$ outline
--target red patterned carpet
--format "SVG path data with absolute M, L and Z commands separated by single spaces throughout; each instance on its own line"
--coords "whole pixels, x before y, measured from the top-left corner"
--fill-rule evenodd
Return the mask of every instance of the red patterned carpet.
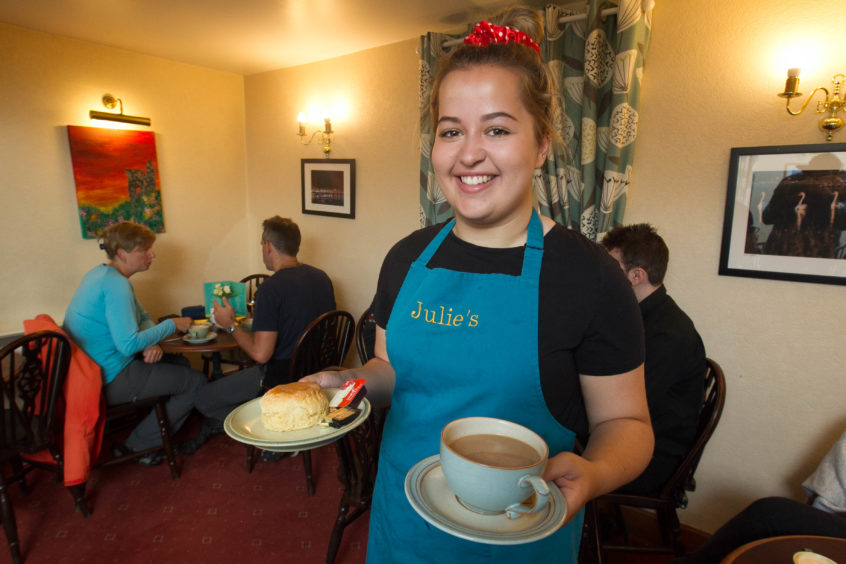
M 316 496 L 307 497 L 301 456 L 270 463 L 259 461 L 251 474 L 246 473 L 245 448 L 223 434 L 214 438 L 192 457 L 179 456 L 182 473 L 178 480 L 171 480 L 166 464 L 150 468 L 131 462 L 94 470 L 87 487 L 87 500 L 93 514 L 87 519 L 74 512 L 71 495 L 47 473 L 37 470 L 29 474 L 30 495 L 24 496 L 16 484 L 9 487 L 25 562 L 29 563 L 176 562 L 294 562 L 301 564 L 324 562 L 342 488 L 336 477 L 337 458 L 333 444 L 312 451 Z M 365 561 L 368 512 L 346 528 L 335 562 L 339 564 L 357 564 Z M 8 562 L 10 558 L 4 536 L 0 544 L 0 562 Z
M 224 435 L 218 435 L 191 457 L 178 456 L 182 477 L 172 481 L 166 464 L 148 469 L 133 462 L 93 470 L 87 489 L 87 500 L 93 514 L 87 519 L 74 512 L 72 497 L 53 475 L 36 469 L 27 477 L 31 493 L 25 497 L 16 483 L 9 486 L 25 562 L 30 563 L 207 563 L 238 563 L 271 562 L 305 564 L 325 562 L 331 532 L 337 515 L 342 488 L 336 476 L 337 458 L 333 444 L 312 451 L 316 496 L 308 498 L 301 456 L 270 463 L 258 461 L 252 474 L 246 472 L 246 448 Z M 359 564 L 365 561 L 369 512 L 364 514 L 345 529 L 335 562 L 339 564 Z M 671 556 L 609 553 L 605 564 L 666 564 Z M 631 531 L 636 538 L 648 529 L 650 536 L 654 534 L 652 523 L 635 522 Z M 0 542 L 0 564 L 11 561 L 4 536 Z M 689 549 L 699 545 L 701 538 L 686 539 Z M 177 439 L 194 433 L 186 429 Z

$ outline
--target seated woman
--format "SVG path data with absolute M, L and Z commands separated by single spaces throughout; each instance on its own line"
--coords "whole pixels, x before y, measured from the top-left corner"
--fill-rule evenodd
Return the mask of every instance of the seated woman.
M 165 407 L 172 432 L 178 430 L 190 414 L 197 391 L 207 380 L 200 372 L 192 370 L 185 359 L 164 354 L 157 344 L 176 330 L 185 332 L 192 322 L 188 317 L 169 319 L 156 325 L 137 300 L 128 278 L 149 268 L 155 255 L 151 249 L 156 235 L 146 227 L 128 221 L 109 226 L 102 234 L 100 247 L 106 251 L 109 262 L 95 267 L 83 277 L 65 314 L 64 328 L 77 343 L 102 369 L 103 391 L 108 406 L 160 395 L 171 395 Z M 130 434 L 123 445 L 115 449 L 117 455 L 161 445 L 161 436 L 155 415 L 152 411 Z M 165 453 L 159 451 L 137 459 L 142 464 L 152 466 L 162 462 Z

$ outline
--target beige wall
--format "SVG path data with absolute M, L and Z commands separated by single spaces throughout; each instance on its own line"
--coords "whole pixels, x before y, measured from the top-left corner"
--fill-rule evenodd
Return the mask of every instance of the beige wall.
M 326 270 L 334 282 L 338 306 L 349 311 L 357 318 L 372 300 L 382 259 L 394 242 L 418 227 L 417 70 L 416 39 L 327 61 L 250 76 L 245 81 L 247 106 L 248 206 L 257 245 L 261 219 L 276 213 L 293 218 L 300 226 L 303 237 L 299 259 Z M 332 112 L 335 135 L 331 157 L 356 160 L 356 199 L 354 220 L 301 213 L 301 158 L 320 159 L 322 154 L 316 142 L 306 146 L 300 145 L 296 134 L 298 113 L 314 106 L 325 106 Z M 315 123 L 308 127 L 309 134 L 319 126 Z
M 731 3 L 696 0 L 658 1 L 647 59 L 639 136 L 626 222 L 650 221 L 660 229 L 672 252 L 666 284 L 670 293 L 695 321 L 710 356 L 722 364 L 729 382 L 724 416 L 705 454 L 697 478 L 698 487 L 681 519 L 711 530 L 755 497 L 782 494 L 802 499 L 799 485 L 846 426 L 846 354 L 843 347 L 846 288 L 839 286 L 717 276 L 728 172 L 730 147 L 825 143 L 815 114 L 789 117 L 776 93 L 783 89 L 790 51 L 800 49 L 809 39 L 816 44 L 815 60 L 803 63 L 802 90 L 807 93 L 816 85 L 828 85 L 835 72 L 846 72 L 840 41 L 828 31 L 827 18 L 843 6 L 839 0 L 790 1 L 752 0 Z M 835 139 L 846 143 L 846 130 Z
M 22 320 L 46 312 L 61 323 L 66 307 L 82 275 L 105 257 L 95 241 L 81 239 L 66 125 L 149 129 L 138 126 L 89 120 L 88 109 L 104 110 L 99 99 L 106 91 L 123 99 L 125 113 L 151 117 L 156 139 L 166 233 L 160 234 L 154 247 L 157 257 L 150 271 L 132 277 L 138 298 L 154 317 L 202 301 L 202 283 L 211 279 L 241 277 L 248 269 L 247 253 L 256 249 L 246 245 L 245 150 L 243 77 L 0 24 L 0 192 L 3 201 L 0 207 L 0 255 L 3 261 L 0 283 L 6 297 L 0 312 L 0 334 L 22 331 Z
M 357 315 L 370 301 L 383 254 L 397 239 L 417 227 L 417 104 L 416 39 L 324 62 L 244 78 L 0 25 L 0 118 L 0 166 L 3 287 L 14 288 L 14 296 L 0 312 L 0 331 L 19 331 L 21 318 L 44 310 L 60 316 L 81 274 L 101 258 L 93 243 L 79 238 L 65 124 L 88 124 L 86 113 L 106 90 L 124 98 L 128 112 L 151 116 L 157 136 L 167 231 L 156 245 L 160 255 L 152 271 L 133 279 L 143 302 L 158 314 L 195 299 L 197 284 L 211 277 L 233 277 L 261 269 L 257 245 L 261 219 L 277 213 L 295 218 L 303 229 L 302 260 L 325 268 L 334 279 L 339 305 Z M 641 107 L 641 128 L 626 221 L 650 221 L 658 227 L 672 249 L 667 289 L 696 321 L 710 355 L 721 363 L 728 378 L 728 399 L 723 419 L 705 454 L 683 521 L 711 531 L 752 499 L 766 495 L 800 496 L 798 485 L 846 426 L 842 317 L 846 311 L 842 287 L 717 276 L 730 147 L 823 143 L 814 114 L 788 117 L 775 93 L 783 87 L 785 46 L 798 46 L 818 32 L 816 69 L 803 62 L 803 87 L 806 92 L 846 69 L 834 58 L 835 36 L 826 34 L 826 17 L 836 13 L 840 0 L 747 0 L 730 4 L 708 0 L 664 0 L 657 2 Z M 335 119 L 334 157 L 357 159 L 356 220 L 301 214 L 299 159 L 321 157 L 317 146 L 299 146 L 295 134 L 297 113 L 313 104 L 336 105 L 344 106 Z M 39 230 L 48 243 L 19 236 Z

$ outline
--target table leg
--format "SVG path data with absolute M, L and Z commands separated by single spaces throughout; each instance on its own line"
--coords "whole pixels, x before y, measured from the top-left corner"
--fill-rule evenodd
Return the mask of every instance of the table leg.
M 221 360 L 222 360 L 220 352 L 214 351 L 216 352 L 212 352 L 212 362 L 211 381 L 216 380 L 224 376 L 221 365 Z

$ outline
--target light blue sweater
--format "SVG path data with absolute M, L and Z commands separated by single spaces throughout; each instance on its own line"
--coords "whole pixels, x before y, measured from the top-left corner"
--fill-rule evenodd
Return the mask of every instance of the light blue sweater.
M 64 318 L 64 328 L 81 348 L 102 367 L 104 384 L 108 384 L 134 359 L 134 355 L 157 343 L 174 332 L 176 324 L 169 319 L 158 324 L 154 323 L 135 297 L 133 288 L 129 280 L 112 267 L 101 264 L 85 274 L 71 301 Z

